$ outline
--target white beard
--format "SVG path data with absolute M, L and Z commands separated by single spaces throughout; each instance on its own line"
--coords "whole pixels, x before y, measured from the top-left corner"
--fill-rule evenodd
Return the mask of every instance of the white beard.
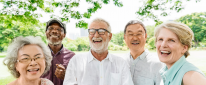
M 105 42 L 104 40 L 103 42 L 103 38 L 102 41 L 102 43 L 98 43 L 98 44 L 93 43 L 93 39 L 92 41 L 90 40 L 89 39 L 91 49 L 97 53 L 100 54 L 106 51 L 108 47 L 109 39 L 108 37 Z M 100 38 L 101 38 L 101 37 L 100 36 Z
M 57 45 L 61 44 L 61 41 L 53 42 L 48 39 L 47 38 L 48 44 L 53 45 Z

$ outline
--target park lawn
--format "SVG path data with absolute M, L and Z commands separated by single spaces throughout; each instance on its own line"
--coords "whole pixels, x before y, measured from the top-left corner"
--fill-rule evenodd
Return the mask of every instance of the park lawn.
M 0 58 L 2 58 L 6 56 L 6 53 L 0 53 Z
M 0 78 L 0 83 L 1 81 L 0 85 L 5 85 L 15 80 L 15 79 L 17 79 L 12 76 L 9 76 L 5 78 Z

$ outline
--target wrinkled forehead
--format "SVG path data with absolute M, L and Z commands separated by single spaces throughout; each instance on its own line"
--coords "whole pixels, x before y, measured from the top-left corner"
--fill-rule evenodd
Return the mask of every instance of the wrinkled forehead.
M 89 29 L 108 29 L 108 27 L 106 23 L 101 21 L 94 21 L 96 22 L 92 22 L 89 26 Z

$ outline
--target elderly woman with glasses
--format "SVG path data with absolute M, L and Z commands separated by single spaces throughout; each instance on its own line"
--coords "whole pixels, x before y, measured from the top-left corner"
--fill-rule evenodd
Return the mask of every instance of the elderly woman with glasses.
M 189 48 L 190 48 L 192 43 L 192 39 L 194 35 L 192 30 L 187 26 L 185 24 L 174 22 L 166 22 L 155 28 L 155 35 L 156 39 L 155 43 L 158 56 L 160 61 L 164 63 L 165 63 L 166 66 L 161 69 L 160 72 L 162 78 L 164 83 L 164 85 L 206 85 L 206 78 L 204 74 L 196 67 L 192 64 L 187 61 L 186 59 L 189 55 Z
M 53 84 L 50 80 L 42 78 L 40 78 L 40 76 L 48 71 L 51 65 L 51 60 L 52 58 L 51 53 L 49 49 L 46 44 L 42 41 L 40 37 L 36 37 L 30 36 L 24 37 L 20 36 L 20 37 L 15 38 L 8 48 L 6 57 L 3 62 L 8 68 L 13 76 L 17 79 L 12 82 L 11 82 L 7 85 L 53 85 Z

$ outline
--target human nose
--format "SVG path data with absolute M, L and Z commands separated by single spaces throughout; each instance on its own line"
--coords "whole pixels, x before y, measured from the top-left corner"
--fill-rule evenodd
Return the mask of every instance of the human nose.
M 37 63 L 34 58 L 31 58 L 30 63 L 29 61 L 30 64 L 28 65 L 33 66 L 37 65 Z
M 99 37 L 99 34 L 97 30 L 94 35 L 94 37 Z
M 133 35 L 132 38 L 135 40 L 137 40 L 137 35 Z
M 167 47 L 167 42 L 166 41 L 162 41 L 161 46 L 161 47 L 165 47 L 163 48 Z

